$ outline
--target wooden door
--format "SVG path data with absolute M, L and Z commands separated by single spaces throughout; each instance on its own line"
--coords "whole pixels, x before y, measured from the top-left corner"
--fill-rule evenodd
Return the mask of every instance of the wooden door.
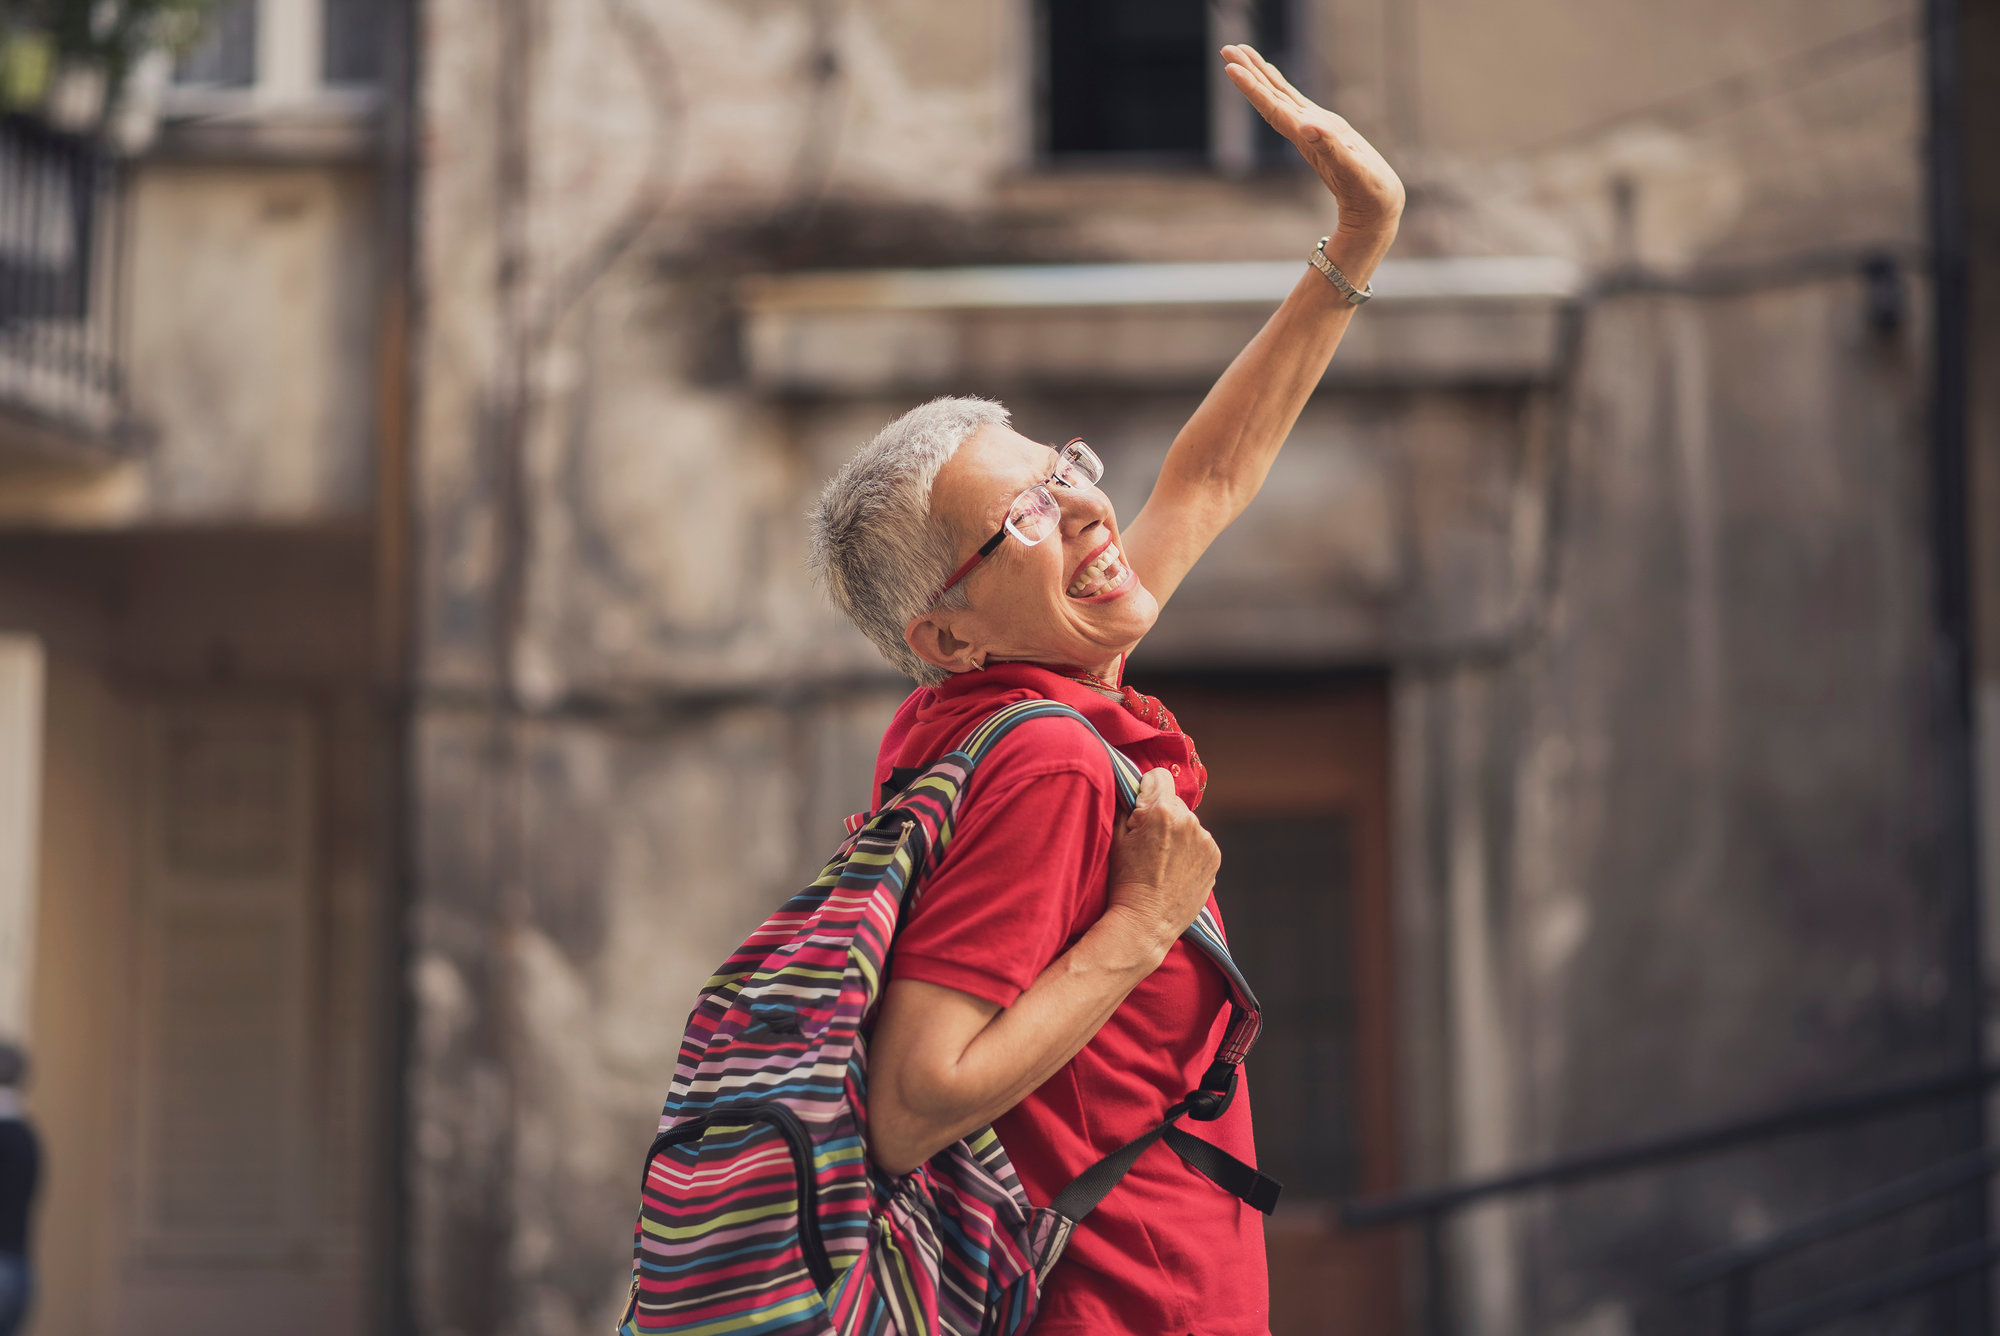
M 1344 1196 L 1393 1190 L 1398 1184 L 1391 961 L 1388 696 L 1384 680 L 1373 678 L 1144 682 L 1166 700 L 1196 744 L 1211 777 L 1200 815 L 1223 849 L 1218 893 L 1231 946 L 1266 1009 L 1266 1030 L 1247 1067 L 1261 1167 L 1285 1184 L 1283 1204 L 1267 1224 L 1274 1336 L 1392 1336 L 1403 1329 L 1397 1241 L 1392 1234 L 1350 1235 L 1338 1227 L 1332 1204 Z
M 129 1187 L 119 1197 L 124 1256 L 107 1260 L 116 1289 L 113 1330 L 142 1329 L 157 1336 L 241 1336 L 281 1329 L 290 1336 L 327 1336 L 366 1329 L 371 1305 L 363 1187 L 371 1168 L 363 1135 L 374 1052 L 359 999 L 372 982 L 355 905 L 369 896 L 366 885 L 332 871 L 353 866 L 323 838 L 328 816 L 340 821 L 346 838 L 366 830 L 330 794 L 328 780 L 356 755 L 354 735 L 334 736 L 304 699 L 174 696 L 145 707 L 139 754 L 139 834 L 132 1004 L 136 1117 L 131 1131 Z

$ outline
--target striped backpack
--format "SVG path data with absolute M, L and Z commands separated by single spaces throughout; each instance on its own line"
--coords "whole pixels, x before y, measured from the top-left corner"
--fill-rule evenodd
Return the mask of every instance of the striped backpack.
M 1044 699 L 1010 704 L 983 722 L 960 749 L 919 774 L 869 815 L 850 819 L 850 834 L 818 878 L 764 923 L 703 987 L 689 1021 L 659 1128 L 645 1158 L 629 1300 L 618 1336 L 932 1336 L 1011 1336 L 1032 1321 L 1041 1284 L 1077 1226 L 1154 1142 L 1163 1139 L 1188 1165 L 1267 1214 L 1276 1203 L 1278 1184 L 1175 1123 L 1219 1117 L 1234 1095 L 1238 1068 L 1261 1028 L 1259 1009 L 1207 908 L 1184 935 L 1220 969 L 1229 984 L 1232 1014 L 1217 1055 L 1197 1089 L 1171 1106 L 1161 1124 L 1085 1171 L 1047 1209 L 1032 1208 L 991 1126 L 958 1141 L 906 1176 L 885 1175 L 866 1158 L 866 1042 L 896 925 L 925 868 L 948 848 L 956 805 L 975 766 L 1002 736 L 1029 719 L 1060 716 L 1091 726 L 1072 708 Z M 1139 771 L 1108 743 L 1123 812 L 1136 800 Z

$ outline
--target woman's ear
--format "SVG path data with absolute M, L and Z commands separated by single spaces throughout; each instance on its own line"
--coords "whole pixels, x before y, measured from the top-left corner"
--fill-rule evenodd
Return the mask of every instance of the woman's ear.
M 975 661 L 974 647 L 970 642 L 959 639 L 934 611 L 913 619 L 905 627 L 905 642 L 915 654 L 926 662 L 952 673 L 968 671 L 984 665 Z

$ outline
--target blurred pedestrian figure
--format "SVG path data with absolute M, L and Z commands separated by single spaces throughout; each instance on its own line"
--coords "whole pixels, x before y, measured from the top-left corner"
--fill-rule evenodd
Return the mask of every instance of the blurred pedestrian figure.
M 28 1066 L 25 1052 L 13 1042 L 0 1041 L 0 1336 L 13 1336 L 23 1325 L 31 1297 L 32 1271 L 29 1259 L 30 1214 L 40 1175 L 40 1143 L 21 1103 L 21 1092 Z

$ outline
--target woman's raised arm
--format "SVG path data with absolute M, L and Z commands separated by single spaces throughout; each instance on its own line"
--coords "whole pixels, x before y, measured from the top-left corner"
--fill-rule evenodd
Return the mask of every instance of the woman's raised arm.
M 1242 512 L 1261 487 L 1273 460 L 1332 357 L 1355 309 L 1325 276 L 1306 266 L 1289 297 L 1225 371 L 1172 444 L 1153 494 L 1123 535 L 1123 549 L 1151 593 L 1163 605 L 1216 536 Z M 1396 236 L 1404 202 L 1404 189 L 1394 170 L 1344 119 L 1300 95 L 1275 67 L 1246 45 L 1223 48 L 1226 74 L 1271 125 L 1292 142 L 1337 199 L 1340 221 L 1324 252 L 1356 288 L 1363 288 Z

